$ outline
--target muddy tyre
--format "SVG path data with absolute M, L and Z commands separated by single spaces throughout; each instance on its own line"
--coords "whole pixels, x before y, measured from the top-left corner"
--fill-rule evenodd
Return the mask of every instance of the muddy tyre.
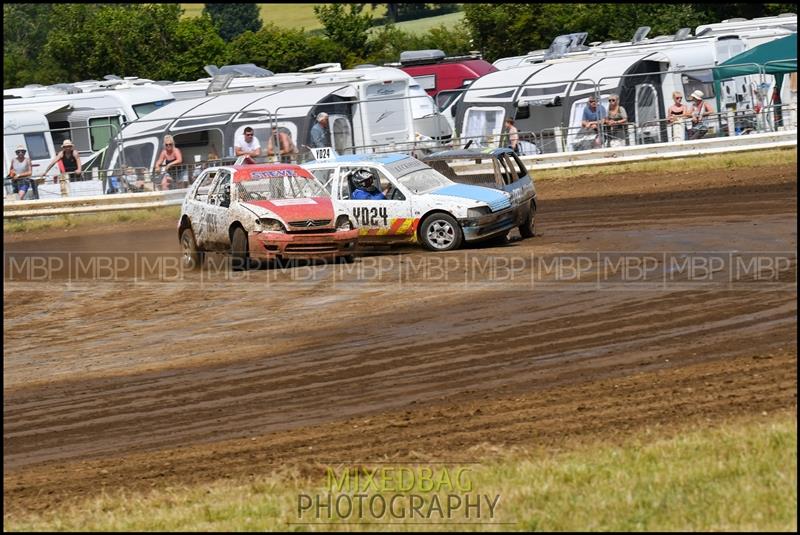
M 525 219 L 518 229 L 522 238 L 530 238 L 535 236 L 535 221 L 536 205 L 534 201 L 531 201 L 530 209 Z
M 434 251 L 447 251 L 456 249 L 460 247 L 463 241 L 463 233 L 461 228 L 457 221 L 450 215 L 442 213 L 434 213 L 425 218 L 420 227 L 419 234 L 422 244 L 428 249 Z
M 238 227 L 234 229 L 231 239 L 231 267 L 233 271 L 247 270 L 249 263 L 249 259 L 248 240 L 247 235 L 241 227 Z
M 180 239 L 182 255 L 181 258 L 181 264 L 184 269 L 191 270 L 198 270 L 201 268 L 203 261 L 203 252 L 198 249 L 194 235 L 191 228 L 186 228 L 182 231 Z

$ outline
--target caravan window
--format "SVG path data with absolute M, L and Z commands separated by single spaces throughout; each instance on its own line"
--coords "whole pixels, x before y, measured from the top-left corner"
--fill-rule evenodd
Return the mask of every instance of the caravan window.
M 133 104 L 133 109 L 138 119 L 174 101 L 174 99 L 171 100 L 158 101 L 134 105 Z
M 55 147 L 60 147 L 64 140 L 69 139 L 73 137 L 70 132 L 70 124 L 66 121 L 51 121 L 49 124 L 53 141 Z
M 28 151 L 28 155 L 32 160 L 43 159 L 49 159 L 51 156 L 46 143 L 45 137 L 43 133 L 34 133 L 30 134 L 24 134 L 25 142 Z
M 155 152 L 155 147 L 153 143 L 148 142 L 131 145 L 126 145 L 123 150 L 123 159 L 115 162 L 116 167 L 123 167 L 123 161 L 125 166 L 134 167 L 142 167 L 148 169 L 153 167 Z
M 715 97 L 713 79 L 713 75 L 711 69 L 704 69 L 706 70 L 689 71 L 682 74 L 682 81 L 684 89 L 684 95 L 691 95 L 694 91 L 700 89 L 703 93 L 705 98 Z
M 464 141 L 473 140 L 472 147 L 485 147 L 491 144 L 497 144 L 497 138 L 501 132 L 505 111 L 502 107 L 488 108 L 476 108 L 474 107 L 467 110 L 464 121 L 463 136 Z
M 119 117 L 100 117 L 89 119 L 90 142 L 91 150 L 96 151 L 105 148 L 113 137 L 120 131 L 120 124 Z

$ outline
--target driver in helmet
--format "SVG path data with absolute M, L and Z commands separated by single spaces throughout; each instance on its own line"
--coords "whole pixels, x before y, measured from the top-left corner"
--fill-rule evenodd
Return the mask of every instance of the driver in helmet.
M 364 167 L 351 172 L 348 177 L 356 189 L 354 190 L 351 198 L 357 200 L 385 200 L 386 196 L 383 192 L 379 191 L 376 185 L 377 180 L 374 174 Z

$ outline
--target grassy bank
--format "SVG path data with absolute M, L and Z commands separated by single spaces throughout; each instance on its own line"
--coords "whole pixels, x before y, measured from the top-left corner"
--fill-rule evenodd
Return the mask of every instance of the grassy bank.
M 565 452 L 531 451 L 500 452 L 471 466 L 472 495 L 500 496 L 493 517 L 483 516 L 484 525 L 444 523 L 434 514 L 432 529 L 575 530 L 797 530 L 797 435 L 795 411 L 778 414 L 746 417 L 708 429 L 695 427 L 677 435 L 659 436 L 644 432 L 622 445 L 585 443 Z M 312 518 L 298 518 L 298 494 L 326 493 L 323 469 L 318 477 L 308 481 L 291 472 L 247 480 L 219 482 L 202 487 L 161 489 L 145 494 L 105 493 L 88 500 L 67 503 L 44 513 L 15 513 L 7 508 L 3 522 L 6 530 L 263 530 L 367 529 L 374 530 L 420 529 L 424 526 L 400 526 L 365 515 L 369 525 L 337 524 L 299 524 Z M 453 514 L 451 522 L 465 522 L 464 514 Z M 405 517 L 409 523 L 422 521 Z M 383 492 L 388 501 L 392 492 Z
M 127 210 L 82 214 L 71 214 L 23 219 L 3 220 L 3 233 L 20 233 L 60 229 L 85 228 L 131 223 L 142 223 L 161 220 L 171 220 L 177 223 L 181 209 L 179 205 L 166 207 L 131 210 Z
M 732 153 L 691 157 L 660 159 L 628 163 L 612 163 L 600 165 L 542 170 L 535 170 L 534 176 L 535 180 L 568 178 L 583 175 L 625 174 L 630 173 L 657 172 L 669 172 L 677 169 L 681 172 L 728 169 L 733 170 L 749 167 L 760 167 L 766 165 L 779 165 L 788 164 L 797 165 L 797 150 L 795 146 L 787 149 L 756 150 Z

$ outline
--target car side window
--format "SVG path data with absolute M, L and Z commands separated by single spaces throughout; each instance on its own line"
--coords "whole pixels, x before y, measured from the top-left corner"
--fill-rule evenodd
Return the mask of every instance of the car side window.
M 230 206 L 231 176 L 228 171 L 219 171 L 219 178 L 216 183 L 211 194 L 209 194 L 209 203 L 220 206 L 226 207 Z
M 509 185 L 517 181 L 518 180 L 518 176 L 515 169 L 513 167 L 506 154 L 501 154 L 498 159 L 497 159 L 500 165 L 501 175 L 503 179 L 504 184 Z
M 208 202 L 209 196 L 209 191 L 212 184 L 217 174 L 217 171 L 208 171 L 203 175 L 199 178 L 200 182 L 197 187 L 195 196 L 195 200 L 202 202 Z
M 526 168 L 516 154 L 509 154 L 508 156 L 512 162 L 512 166 L 516 169 L 517 174 L 519 178 L 524 178 L 528 174 Z
M 311 171 L 316 180 L 331 194 L 334 181 L 333 182 L 334 173 L 335 169 L 315 169 Z

